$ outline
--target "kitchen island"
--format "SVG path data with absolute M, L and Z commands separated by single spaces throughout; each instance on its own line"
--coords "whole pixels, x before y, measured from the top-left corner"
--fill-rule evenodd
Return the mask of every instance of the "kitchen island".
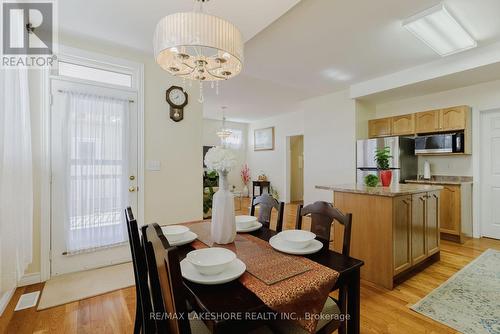
M 390 187 L 367 187 L 361 184 L 346 184 L 348 185 L 316 186 L 317 189 L 333 191 L 333 204 L 344 213 L 352 213 L 351 246 L 350 256 L 363 260 L 365 264 L 361 271 L 361 277 L 366 280 L 389 289 L 393 289 L 394 283 L 406 277 L 414 270 L 428 262 L 439 259 L 440 244 L 439 231 L 439 203 L 440 193 L 443 187 L 434 185 L 408 184 L 396 184 Z M 343 227 L 339 224 L 333 224 L 333 246 L 335 251 L 341 251 L 343 232 Z

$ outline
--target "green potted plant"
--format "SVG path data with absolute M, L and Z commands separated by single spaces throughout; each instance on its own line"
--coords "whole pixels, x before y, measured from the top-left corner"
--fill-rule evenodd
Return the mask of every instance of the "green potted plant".
M 386 187 L 390 186 L 392 178 L 392 171 L 389 166 L 390 166 L 389 161 L 392 157 L 390 154 L 390 147 L 385 147 L 382 149 L 376 149 L 375 154 L 375 161 L 379 170 L 380 179 L 382 184 L 382 186 Z
M 206 173 L 205 171 L 203 181 L 204 185 L 203 204 L 203 215 L 204 219 L 211 217 L 211 213 L 213 198 L 214 193 L 215 195 L 214 187 L 218 187 L 218 173 L 215 171 L 211 171 Z
M 365 185 L 369 187 L 373 187 L 377 186 L 379 182 L 379 178 L 376 175 L 370 174 L 366 176 L 365 177 Z

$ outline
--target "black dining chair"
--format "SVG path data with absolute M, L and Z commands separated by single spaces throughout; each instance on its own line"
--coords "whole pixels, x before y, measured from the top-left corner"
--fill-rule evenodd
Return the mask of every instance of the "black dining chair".
M 348 213 L 344 214 L 330 203 L 322 201 L 318 201 L 314 203 L 306 206 L 299 205 L 297 209 L 296 225 L 296 229 L 302 229 L 302 218 L 305 216 L 310 216 L 311 220 L 311 232 L 315 233 L 317 237 L 325 246 L 328 250 L 331 238 L 331 229 L 335 221 L 341 224 L 344 230 L 343 234 L 342 255 L 346 256 L 350 256 L 351 229 L 352 219 L 352 214 Z M 339 289 L 339 299 L 335 301 L 339 305 L 341 309 L 346 310 L 346 291 L 343 289 Z M 339 329 L 339 333 L 345 333 L 345 320 Z
M 143 245 L 149 274 L 151 297 L 153 304 L 153 312 L 161 317 L 155 317 L 156 333 L 191 334 L 210 334 L 209 330 L 199 318 L 191 320 L 189 318 L 189 309 L 186 297 L 186 292 L 183 284 L 178 253 L 176 246 L 170 246 L 159 225 L 157 224 L 152 224 L 142 227 Z M 179 315 L 168 317 L 164 315 Z
M 252 199 L 250 211 L 250 215 L 253 216 L 255 215 L 255 209 L 258 205 L 259 209 L 259 213 L 257 219 L 258 221 L 268 228 L 270 228 L 271 216 L 273 208 L 277 210 L 278 214 L 277 216 L 276 229 L 277 232 L 281 232 L 283 228 L 283 222 L 284 206 L 285 206 L 284 202 L 280 202 L 267 193 L 262 194 L 264 195 L 257 196 Z
M 144 252 L 139 235 L 139 232 L 137 222 L 130 207 L 125 208 L 125 215 L 129 239 L 129 243 L 131 251 L 136 287 L 136 310 L 134 328 L 134 333 L 155 333 L 155 325 L 150 319 L 152 308 L 148 283 L 148 274 Z

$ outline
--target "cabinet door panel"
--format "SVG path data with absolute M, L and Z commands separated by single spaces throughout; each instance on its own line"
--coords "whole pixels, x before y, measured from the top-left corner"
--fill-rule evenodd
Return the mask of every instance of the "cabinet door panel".
M 441 110 L 442 125 L 442 129 L 445 131 L 458 130 L 462 130 L 466 128 L 466 120 L 467 114 L 466 116 L 467 108 L 462 106 L 460 107 L 456 107 L 448 108 Z
M 411 265 L 411 218 L 412 220 L 411 211 L 411 196 L 402 196 L 394 199 L 393 206 L 393 215 L 394 229 L 393 240 L 394 244 L 393 248 L 394 264 L 394 276 L 409 268 Z
M 425 221 L 427 213 L 426 212 L 426 193 L 412 195 L 412 211 L 411 238 L 412 266 L 422 261 L 426 258 L 426 240 Z
M 389 136 L 392 134 L 392 118 L 383 118 L 381 119 L 370 120 L 369 123 L 369 137 L 372 138 L 380 137 Z
M 461 216 L 461 199 L 460 186 L 456 186 L 444 185 L 440 195 L 440 231 L 446 233 L 456 235 L 460 235 L 461 229 Z
M 439 231 L 439 221 L 440 215 L 439 211 L 440 201 L 440 191 L 430 192 L 427 197 L 426 220 L 426 247 L 427 257 L 439 251 L 439 244 L 440 240 Z
M 405 115 L 393 117 L 392 124 L 392 134 L 395 135 L 410 135 L 415 133 L 415 114 L 407 114 L 409 115 Z
M 428 133 L 435 132 L 440 130 L 440 110 L 434 110 L 432 111 L 420 112 L 416 114 L 416 133 Z

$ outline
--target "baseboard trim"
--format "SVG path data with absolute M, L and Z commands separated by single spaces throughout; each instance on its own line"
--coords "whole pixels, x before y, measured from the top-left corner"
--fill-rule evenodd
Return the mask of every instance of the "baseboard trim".
M 18 287 L 26 286 L 29 285 L 39 283 L 41 282 L 41 276 L 40 272 L 36 272 L 38 273 L 32 273 L 23 275 L 19 281 L 18 283 Z
M 2 316 L 2 315 L 10 301 L 15 292 L 16 288 L 14 288 L 12 289 L 7 291 L 1 296 L 0 301 L 0 316 Z

